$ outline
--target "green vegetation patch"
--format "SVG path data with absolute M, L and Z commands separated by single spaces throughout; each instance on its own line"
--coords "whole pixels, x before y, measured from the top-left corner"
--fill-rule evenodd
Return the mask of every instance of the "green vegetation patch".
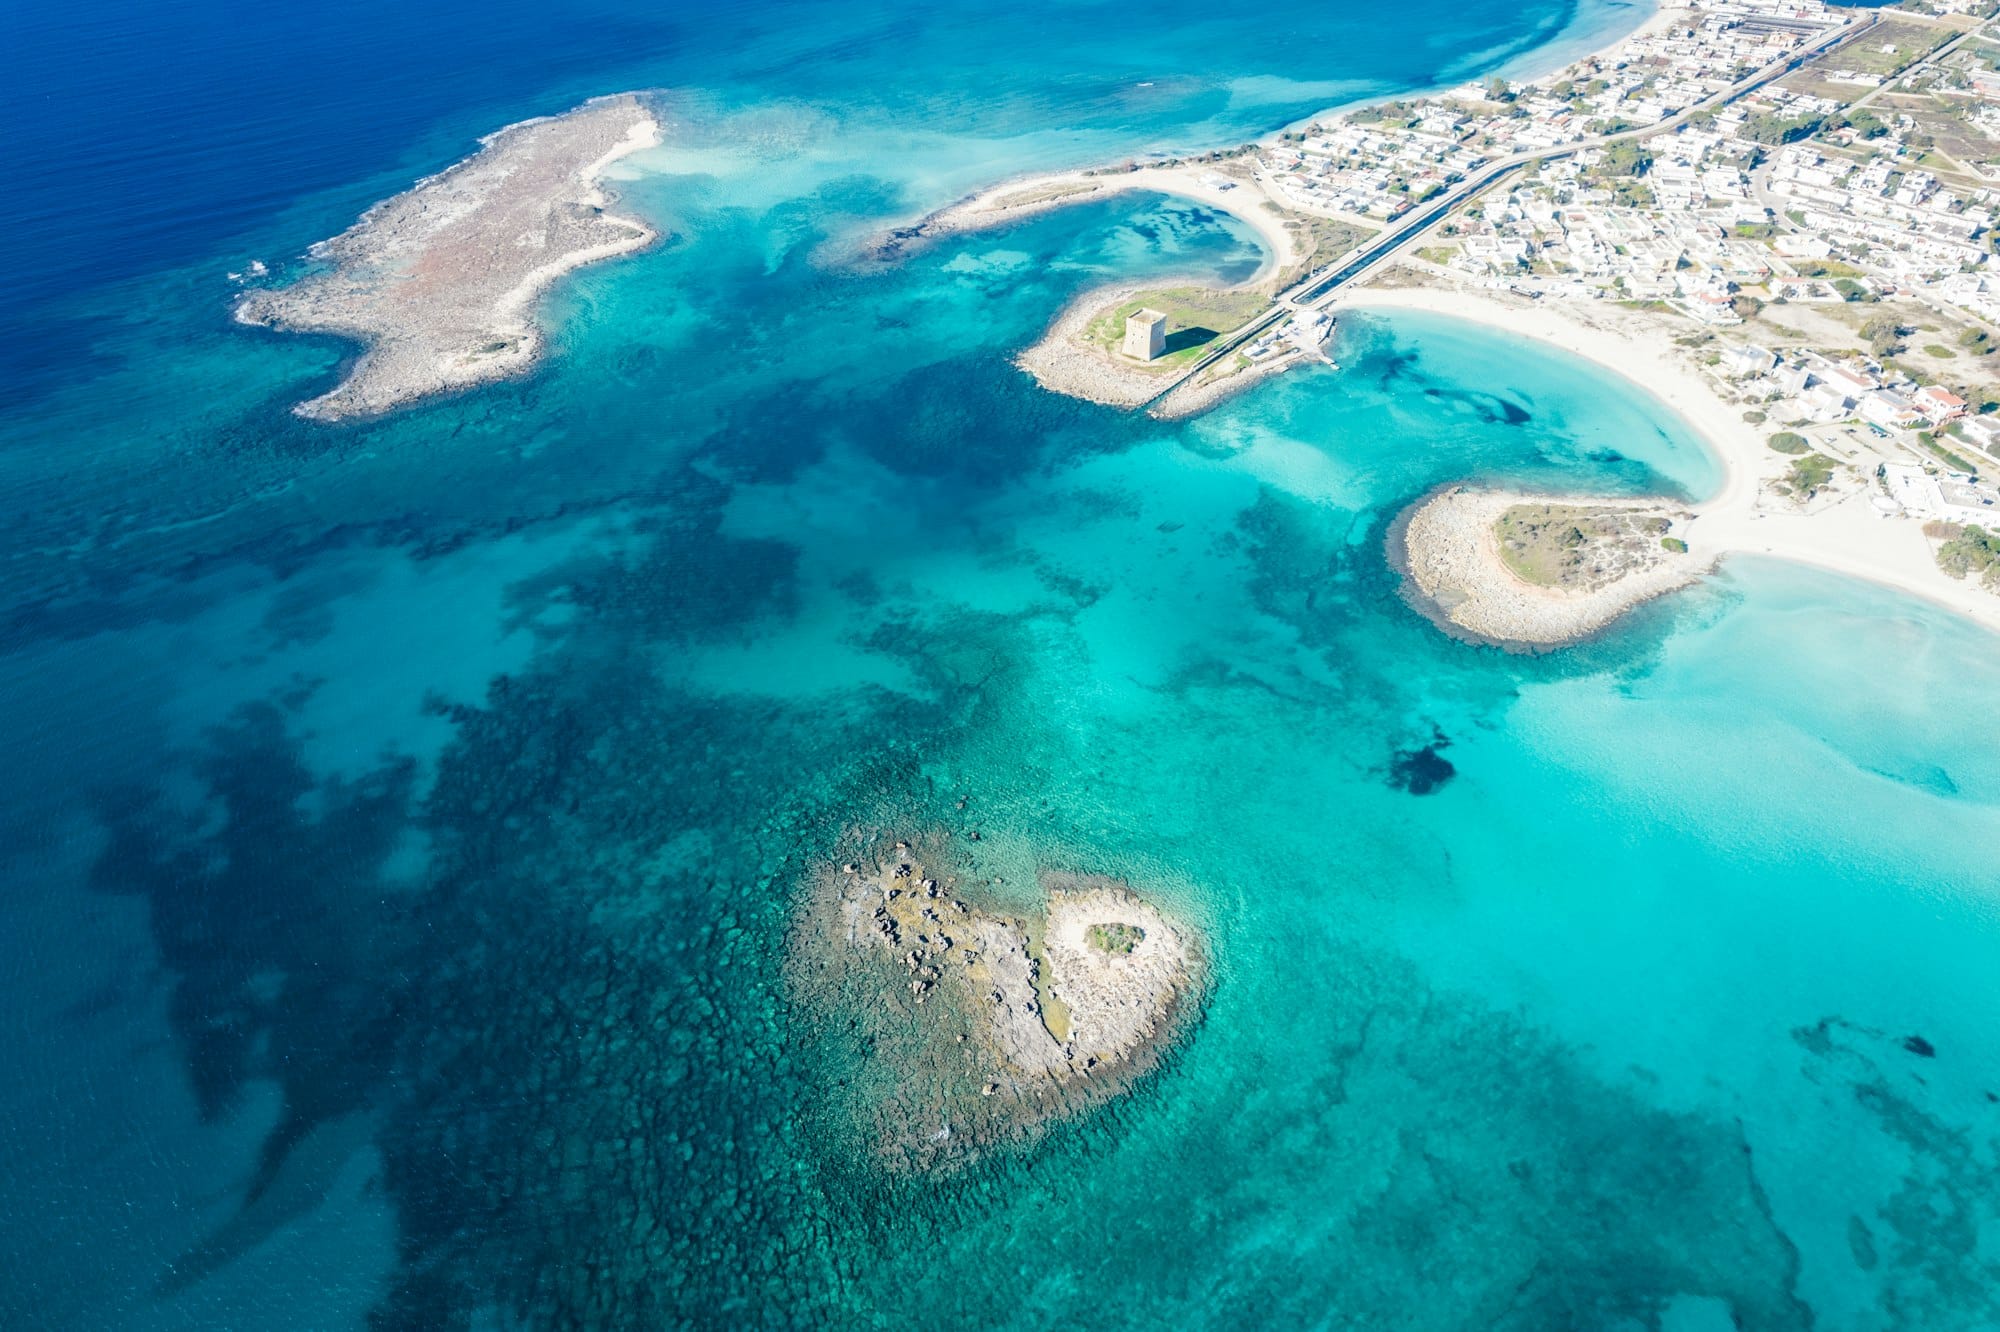
M 1888 316 L 1879 316 L 1862 321 L 1858 333 L 1878 358 L 1885 357 L 1898 350 L 1902 336 L 1902 328 L 1895 318 Z
M 1978 465 L 1941 444 L 1934 433 L 1927 431 L 1917 433 L 1917 439 L 1933 454 L 1957 470 L 1970 474 L 1977 474 L 1979 469 Z
M 1123 923 L 1112 922 L 1108 923 L 1094 923 L 1087 927 L 1085 934 L 1086 944 L 1095 950 L 1109 954 L 1129 955 L 1145 937 L 1145 931 L 1140 927 Z
M 1345 254 L 1368 237 L 1378 234 L 1378 229 L 1360 226 L 1338 219 L 1300 213 L 1287 214 L 1285 225 L 1301 256 L 1300 260 L 1283 271 L 1277 279 L 1276 287 L 1283 290 L 1313 268 Z
M 1774 451 L 1790 455 L 1804 454 L 1809 448 L 1809 441 L 1802 435 L 1792 432 L 1779 432 L 1770 436 L 1769 445 Z
M 1084 331 L 1085 341 L 1119 360 L 1120 364 L 1163 374 L 1181 371 L 1200 359 L 1217 338 L 1235 330 L 1268 308 L 1271 302 L 1269 293 L 1261 289 L 1222 289 L 1187 286 L 1140 292 L 1093 318 Z M 1152 362 L 1140 363 L 1121 356 L 1127 318 L 1142 309 L 1153 309 L 1167 316 L 1165 352 Z
M 1628 177 L 1643 175 L 1652 163 L 1652 156 L 1643 149 L 1636 139 L 1625 139 L 1614 142 L 1605 148 L 1598 169 L 1604 175 Z
M 1763 112 L 1748 117 L 1740 131 L 1740 137 L 1769 146 L 1792 143 L 1810 136 L 1819 130 L 1824 122 L 1826 116 L 1810 114 L 1794 117 L 1784 117 L 1771 112 Z
M 1937 565 L 1948 575 L 1961 579 L 1976 575 L 1983 586 L 2000 591 L 2000 538 L 1976 525 L 1967 526 L 1945 523 L 1926 524 L 1926 535 L 1945 538 L 1936 551 Z
M 1503 511 L 1494 528 L 1501 560 L 1515 576 L 1533 585 L 1593 591 L 1644 565 L 1650 551 L 1671 525 L 1667 518 L 1630 509 L 1553 504 L 1520 504 Z
M 994 206 L 1000 208 L 1015 208 L 1097 191 L 1102 187 L 1096 182 L 1070 183 L 1034 189 L 1025 189 L 1002 196 L 994 200 Z
M 1687 544 L 1684 540 L 1673 537 L 1662 537 L 1660 543 L 1661 547 L 1668 552 L 1676 554 L 1685 554 L 1688 550 Z
M 1809 453 L 1794 462 L 1787 476 L 1777 484 L 1780 489 L 1795 495 L 1802 500 L 1809 500 L 1830 483 L 1834 474 L 1836 465 L 1832 459 L 1816 453 Z
M 1800 276 L 1817 279 L 1852 278 L 1862 276 L 1862 270 L 1850 264 L 1829 258 L 1818 260 L 1795 260 L 1792 266 Z
M 1905 20 L 1886 20 L 1822 56 L 1813 64 L 1830 69 L 1846 69 L 1885 77 L 1900 71 L 1958 33 L 1943 26 Z

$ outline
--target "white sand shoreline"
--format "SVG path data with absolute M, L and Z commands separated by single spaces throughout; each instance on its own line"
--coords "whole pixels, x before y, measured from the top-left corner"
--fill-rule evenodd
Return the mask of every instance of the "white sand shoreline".
M 1214 169 L 1199 165 L 1139 166 L 1126 173 L 1102 166 L 1027 173 L 1007 179 L 883 229 L 872 249 L 879 255 L 897 255 L 907 244 L 928 242 L 942 236 L 1003 225 L 1058 208 L 1132 192 L 1156 192 L 1195 201 L 1225 213 L 1257 231 L 1271 251 L 1266 263 L 1250 281 L 1259 281 L 1299 260 L 1296 248 L 1261 181 L 1223 190 L 1202 179 Z M 1593 46 L 1575 51 L 1564 50 L 1561 36 L 1507 64 L 1521 78 L 1532 78 L 1612 53 L 1633 37 L 1665 27 L 1680 11 L 1651 3 L 1644 18 L 1629 28 L 1618 25 Z M 1335 104 L 1245 141 L 1260 148 L 1306 125 L 1374 103 L 1434 96 L 1456 83 Z M 996 207 L 997 201 L 1011 196 L 1079 186 L 1076 193 L 1013 207 Z M 1550 61 L 1535 60 L 1536 52 L 1549 52 Z M 1189 148 L 1187 156 L 1214 150 Z
M 1866 488 L 1854 491 L 1827 509 L 1811 513 L 1762 497 L 1759 479 L 1782 468 L 1785 459 L 1769 449 L 1764 435 L 1709 389 L 1700 375 L 1682 363 L 1670 339 L 1636 337 L 1614 324 L 1615 316 L 1632 314 L 1613 305 L 1602 326 L 1559 304 L 1529 304 L 1471 291 L 1428 288 L 1359 289 L 1345 294 L 1335 307 L 1347 311 L 1419 310 L 1467 320 L 1556 346 L 1613 372 L 1664 402 L 1707 444 L 1725 472 L 1721 489 L 1692 506 L 1694 517 L 1682 533 L 1700 564 L 1724 563 L 1731 554 L 1767 556 L 1873 582 L 1923 599 L 2000 634 L 2000 598 L 1970 583 L 1957 581 L 1939 569 L 1919 525 L 1906 519 L 1882 517 L 1868 501 Z

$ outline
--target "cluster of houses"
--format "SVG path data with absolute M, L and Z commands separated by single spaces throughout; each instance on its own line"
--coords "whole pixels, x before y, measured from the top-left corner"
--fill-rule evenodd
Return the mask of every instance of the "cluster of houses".
M 1899 287 L 2000 325 L 2000 278 L 1986 271 L 2000 195 L 1983 188 L 1948 188 L 1905 140 L 1918 126 L 1887 105 L 1872 120 L 1786 144 L 1786 129 L 1832 122 L 1844 104 L 1819 96 L 1828 80 L 1875 88 L 1882 79 L 1864 70 L 1835 68 L 1798 88 L 1781 79 L 1663 133 L 1586 147 L 1540 162 L 1453 219 L 1428 255 L 1491 283 L 1531 295 L 1564 294 L 1663 302 L 1706 325 L 1740 324 L 1744 287 L 1787 300 L 1836 302 Z M 1531 83 L 1478 86 L 1341 120 L 1266 149 L 1259 168 L 1282 196 L 1307 211 L 1386 222 L 1498 160 L 1669 118 L 1854 19 L 1815 0 L 1683 0 L 1683 11 L 1616 50 Z M 1808 351 L 1785 357 L 1754 345 L 1731 352 L 1722 369 L 1777 420 L 1801 424 L 1859 420 L 1884 431 L 1948 428 L 2000 460 L 2000 423 L 1967 414 L 1964 399 L 1865 362 L 1838 363 Z M 1938 12 L 1981 12 L 1992 0 L 1922 0 Z M 1961 71 L 1924 67 L 1959 87 Z M 1969 121 L 1983 109 L 1975 87 Z M 1989 96 L 2000 104 L 2000 74 Z
M 1470 85 L 1421 101 L 1368 110 L 1263 149 L 1258 166 L 1282 197 L 1305 211 L 1377 222 L 1393 220 L 1417 203 L 1490 162 L 1524 153 L 1554 150 L 1621 126 L 1650 124 L 1673 117 L 1848 20 L 1815 0 L 1716 0 L 1692 4 L 1685 20 L 1633 37 L 1616 51 L 1528 83 Z
M 1818 123 L 1842 106 L 1780 82 L 1758 89 L 1710 116 L 1640 141 L 1644 173 L 1632 178 L 1632 147 L 1576 149 L 1486 202 L 1483 215 L 1459 219 L 1451 265 L 1497 282 L 1667 303 L 1706 325 L 1736 324 L 1739 289 L 1754 286 L 1787 300 L 1836 302 L 1853 297 L 1856 274 L 1862 287 L 1923 292 L 1984 319 L 2000 323 L 2000 280 L 1984 276 L 1997 201 L 1993 191 L 1948 189 L 1903 141 L 1911 125 L 1887 109 L 1867 139 L 1847 128 L 1806 142 L 1768 143 L 1770 125 Z M 1580 100 L 1598 125 L 1619 106 L 1635 118 L 1662 116 L 1844 20 L 1814 0 L 1696 0 L 1690 15 L 1626 43 L 1617 53 L 1516 89 L 1515 112 L 1567 135 Z M 1499 154 L 1470 146 L 1482 121 L 1455 110 L 1451 96 L 1409 105 L 1414 130 L 1343 123 L 1285 151 L 1276 180 L 1295 201 L 1373 217 L 1392 217 L 1433 188 L 1443 188 Z
M 1824 257 L 1839 247 L 1891 278 L 1910 283 L 1932 282 L 1985 262 L 1989 251 L 1982 238 L 1994 223 L 1991 192 L 1981 188 L 1966 198 L 1942 187 L 1933 172 L 1916 168 L 1898 168 L 1905 149 L 1892 139 L 1873 144 L 1865 161 L 1826 152 L 1808 142 L 1782 147 L 1774 156 L 1769 187 L 1806 238 L 1792 238 L 1793 257 Z
M 1278 144 L 1265 150 L 1261 165 L 1281 196 L 1304 211 L 1380 222 L 1395 219 L 1417 202 L 1482 167 L 1490 157 L 1460 141 L 1455 132 L 1465 119 L 1440 109 L 1413 130 L 1388 129 L 1345 121 L 1306 136 L 1301 142 Z
M 1881 366 L 1860 360 L 1837 362 L 1811 350 L 1784 356 L 1757 345 L 1738 347 L 1724 356 L 1720 369 L 1753 397 L 1770 403 L 1769 416 L 1792 425 L 1859 420 L 1885 431 L 1918 429 L 1941 430 L 1958 422 L 1959 430 L 1984 449 L 2000 441 L 2000 426 L 1989 426 L 1986 417 L 1968 417 L 1966 400 L 1938 385 L 1920 386 L 1903 376 L 1886 373 Z
M 1982 270 L 1951 275 L 1931 284 L 1929 290 L 1934 297 L 1990 323 L 2000 323 L 2000 279 Z
M 1724 325 L 1741 322 L 1732 305 L 1738 288 L 1772 281 L 1772 255 L 1767 243 L 1737 233 L 1746 210 L 1727 204 L 1714 209 L 1684 205 L 1669 209 L 1616 205 L 1611 192 L 1590 180 L 1587 154 L 1575 161 L 1552 164 L 1536 177 L 1487 202 L 1481 216 L 1460 223 L 1459 246 L 1449 265 L 1474 275 L 1512 277 L 1529 269 L 1564 280 L 1564 284 L 1592 294 L 1669 303 L 1703 324 Z M 1718 188 L 1731 188 L 1718 172 L 1705 172 Z
M 2000 530 L 2000 495 L 1970 474 L 1931 467 L 1896 463 L 1882 463 L 1877 473 L 1889 502 L 1881 504 L 1886 512 L 1900 511 L 1912 517 L 1945 521 L 1968 526 L 1979 526 L 1990 531 Z

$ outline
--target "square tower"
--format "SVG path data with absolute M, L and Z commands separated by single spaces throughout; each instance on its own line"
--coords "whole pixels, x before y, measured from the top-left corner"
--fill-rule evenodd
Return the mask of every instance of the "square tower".
M 1124 355 L 1143 361 L 1151 361 L 1164 353 L 1166 318 L 1163 313 L 1149 309 L 1142 309 L 1127 317 L 1123 345 Z

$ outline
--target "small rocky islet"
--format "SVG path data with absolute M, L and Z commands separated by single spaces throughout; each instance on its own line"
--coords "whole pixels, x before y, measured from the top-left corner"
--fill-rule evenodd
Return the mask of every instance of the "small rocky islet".
M 309 251 L 316 267 L 291 284 L 245 291 L 234 307 L 237 321 L 288 332 L 333 334 L 364 346 L 332 389 L 295 407 L 296 415 L 325 422 L 374 416 L 430 396 L 524 373 L 535 363 L 544 341 L 534 302 L 555 281 L 577 268 L 643 249 L 659 237 L 644 221 L 607 211 L 611 202 L 598 180 L 610 163 L 661 141 L 660 123 L 650 98 L 625 94 L 594 99 L 563 114 L 519 122 L 485 137 L 475 154 L 369 209 L 352 227 Z
M 899 1174 L 953 1169 L 1005 1145 L 1032 1142 L 1053 1124 L 1119 1096 L 1156 1065 L 1194 1015 L 1205 969 L 1195 935 L 1116 878 L 1048 870 L 1039 873 L 1040 909 L 1016 914 L 998 904 L 992 884 L 955 867 L 948 842 L 941 837 L 895 840 L 821 868 L 805 881 L 788 952 L 788 989 L 797 1019 L 810 1031 L 828 1070 L 816 1099 L 827 1127 L 851 1154 Z
M 1693 584 L 1707 567 L 1675 533 L 1693 516 L 1682 507 L 1658 500 L 1556 496 L 1448 485 L 1408 508 L 1389 529 L 1388 559 L 1404 576 L 1404 596 L 1417 610 L 1454 637 L 1519 650 L 1544 650 L 1586 639 L 1641 603 Z

